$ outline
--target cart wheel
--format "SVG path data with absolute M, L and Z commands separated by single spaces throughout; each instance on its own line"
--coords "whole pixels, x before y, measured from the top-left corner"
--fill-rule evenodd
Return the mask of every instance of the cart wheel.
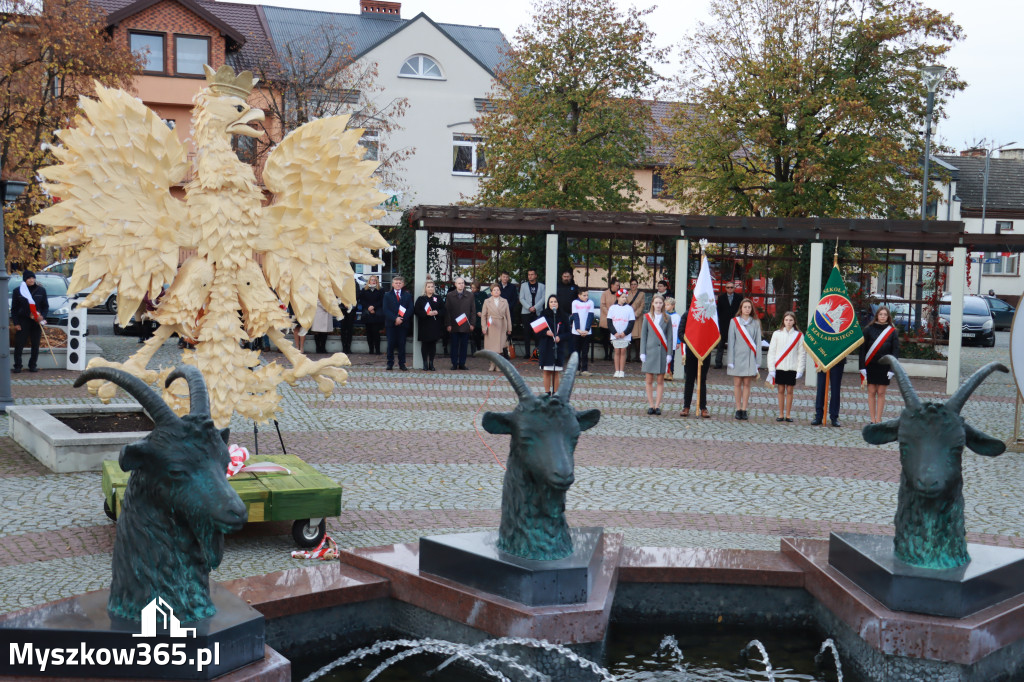
M 323 539 L 326 533 L 326 519 L 321 519 L 318 525 L 311 525 L 311 519 L 301 519 L 294 522 L 292 528 L 292 535 L 296 544 L 301 547 L 316 547 Z
M 104 512 L 109 519 L 116 522 L 116 515 L 110 507 L 108 502 L 105 498 L 104 502 L 103 507 Z

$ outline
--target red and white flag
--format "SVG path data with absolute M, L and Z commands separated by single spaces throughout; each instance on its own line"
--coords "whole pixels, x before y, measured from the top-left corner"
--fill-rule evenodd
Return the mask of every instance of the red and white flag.
M 721 339 L 718 321 L 716 300 L 707 257 L 702 255 L 701 268 L 694 288 L 692 300 L 688 313 L 684 336 L 684 341 L 694 355 L 701 361 L 717 346 Z
M 425 302 L 425 313 L 429 314 L 432 310 L 432 309 L 429 302 Z
M 467 323 L 468 319 L 467 315 L 464 313 L 458 316 L 455 320 L 456 324 L 460 326 Z
M 549 327 L 544 317 L 538 317 L 537 319 L 530 323 L 534 333 L 539 333 Z
M 27 302 L 30 308 L 30 315 L 33 320 L 41 324 L 45 324 L 45 321 L 38 312 L 34 299 L 27 285 L 22 281 L 19 287 L 19 293 Z
M 400 305 L 399 304 L 398 311 L 400 317 L 404 317 L 405 313 L 406 313 L 406 309 L 404 306 Z

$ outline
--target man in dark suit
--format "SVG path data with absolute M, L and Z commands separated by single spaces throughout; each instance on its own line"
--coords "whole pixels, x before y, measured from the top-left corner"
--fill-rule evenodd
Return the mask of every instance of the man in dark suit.
M 715 364 L 715 369 L 721 369 L 723 355 L 726 345 L 725 341 L 728 337 L 729 326 L 732 320 L 738 313 L 740 303 L 742 296 L 735 292 L 735 286 L 733 282 L 724 282 L 724 291 L 719 296 L 717 302 L 717 308 L 718 322 L 722 340 L 718 344 L 716 353 Z
M 406 360 L 406 341 L 408 332 L 412 324 L 412 316 L 413 302 L 411 294 L 403 289 L 406 280 L 400 275 L 395 275 L 392 281 L 392 290 L 383 295 L 383 308 L 387 341 L 387 370 L 393 370 L 395 353 L 397 350 L 399 367 L 400 371 L 407 371 Z

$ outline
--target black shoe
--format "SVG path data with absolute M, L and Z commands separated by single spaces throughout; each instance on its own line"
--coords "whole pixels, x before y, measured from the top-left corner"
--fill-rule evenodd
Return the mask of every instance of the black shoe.
M 784 421 L 788 423 L 792 423 L 795 421 L 791 418 L 788 418 L 788 417 L 783 420 Z
M 408 367 L 403 365 L 399 367 L 400 371 L 408 371 Z
M 468 371 L 468 367 L 466 365 L 462 364 L 458 366 L 458 369 L 461 370 Z
M 722 369 L 724 365 L 720 364 L 715 364 L 714 367 L 714 369 Z
M 22 372 L 22 368 L 20 367 L 14 367 L 11 369 L 12 373 L 20 373 Z
M 650 415 L 656 414 L 655 413 L 655 408 L 649 407 L 647 410 L 647 414 Z
M 778 417 L 777 419 L 776 417 L 776 422 L 783 422 L 786 420 L 782 417 Z
M 33 373 L 39 371 L 38 367 L 30 367 L 29 366 L 28 371 Z
M 386 371 L 393 371 L 393 366 L 389 365 L 387 366 L 386 367 Z
M 454 365 L 451 366 L 451 371 L 455 371 L 459 369 L 458 366 Z
M 749 420 L 748 410 L 743 410 L 742 413 L 742 419 L 745 420 Z
M 839 419 L 834 419 L 830 420 L 830 425 L 833 427 L 841 427 L 841 425 L 838 420 Z
M 741 420 L 743 419 L 742 412 L 741 410 L 737 410 L 736 409 L 734 418 L 737 420 Z
M 820 418 L 814 418 L 816 419 L 809 424 L 812 426 L 818 426 L 822 425 L 822 418 L 818 417 Z
M 434 365 L 431 363 L 428 368 L 428 371 L 436 371 Z
M 654 414 L 658 416 L 660 416 L 662 413 L 661 409 L 659 408 L 654 408 Z

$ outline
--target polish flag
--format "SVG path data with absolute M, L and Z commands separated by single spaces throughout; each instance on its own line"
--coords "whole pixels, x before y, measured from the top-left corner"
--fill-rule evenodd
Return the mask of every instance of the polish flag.
M 467 315 L 463 313 L 458 316 L 455 321 L 458 326 L 461 326 L 467 323 L 468 319 Z
M 405 306 L 399 305 L 398 312 L 400 317 L 404 317 L 405 314 L 407 309 L 406 310 Z
M 685 328 L 684 341 L 691 351 L 699 360 L 703 360 L 715 347 L 722 340 L 718 324 L 716 300 L 707 257 L 702 255 L 701 269 L 696 282 Z
M 429 314 L 432 310 L 432 309 L 429 302 L 425 302 L 425 313 Z
M 540 317 L 530 323 L 534 333 L 539 333 L 543 330 L 548 328 L 548 325 L 544 317 Z

